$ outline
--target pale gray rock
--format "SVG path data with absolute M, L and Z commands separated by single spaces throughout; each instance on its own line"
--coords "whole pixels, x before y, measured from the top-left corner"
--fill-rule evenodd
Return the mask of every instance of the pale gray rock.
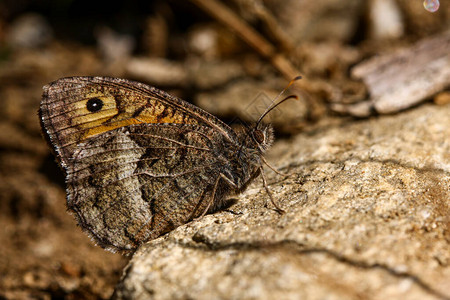
M 169 85 L 180 86 L 187 82 L 188 75 L 183 65 L 175 62 L 160 58 L 135 57 L 135 58 L 130 59 L 126 65 L 126 71 L 127 75 L 150 83 L 156 86 L 165 86 Z
M 370 0 L 368 6 L 368 20 L 370 29 L 369 34 L 372 38 L 379 39 L 397 39 L 403 36 L 405 30 L 404 17 L 396 0 Z
M 450 30 L 434 36 L 426 38 L 408 48 L 399 50 L 393 53 L 386 53 L 382 55 L 373 57 L 367 61 L 362 62 L 352 69 L 352 76 L 363 80 L 367 87 L 370 95 L 369 100 L 354 104 L 334 104 L 330 106 L 335 111 L 359 117 L 366 117 L 375 112 L 382 114 L 394 113 L 416 105 L 450 86 L 450 54 L 449 50 L 450 44 Z
M 212 89 L 219 88 L 240 77 L 243 77 L 244 73 L 244 69 L 242 65 L 235 61 L 210 61 L 204 62 L 206 61 L 194 58 L 187 61 L 186 65 L 189 75 L 189 80 L 197 87 L 201 89 Z
M 130 261 L 115 292 L 115 299 L 450 299 L 450 106 L 437 106 L 427 105 L 405 113 L 351 122 L 338 126 L 322 126 L 288 140 L 277 141 L 267 157 L 273 165 L 293 175 L 284 178 L 269 170 L 266 173 L 271 191 L 287 213 L 281 215 L 274 211 L 260 181 L 256 180 L 242 195 L 236 197 L 238 202 L 227 210 L 203 217 L 141 247 Z
M 49 43 L 53 37 L 53 32 L 51 27 L 44 17 L 35 13 L 25 13 L 14 20 L 6 32 L 5 40 L 8 45 L 14 49 L 29 48 L 39 48 Z

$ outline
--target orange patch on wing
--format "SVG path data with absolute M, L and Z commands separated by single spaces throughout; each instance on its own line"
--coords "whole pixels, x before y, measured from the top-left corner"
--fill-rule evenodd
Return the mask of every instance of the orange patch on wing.
M 157 124 L 170 123 L 181 124 L 183 123 L 183 119 L 180 117 L 167 116 L 163 118 L 158 118 L 158 115 L 140 115 L 135 119 L 141 123 L 153 123 L 151 124 L 159 123 Z
M 179 118 L 174 118 L 166 117 L 159 120 L 154 116 L 140 116 L 137 118 L 131 118 L 114 122 L 109 124 L 104 124 L 91 128 L 84 133 L 81 139 L 83 140 L 115 129 L 126 126 L 130 125 L 147 123 L 150 124 L 155 124 L 172 123 L 181 124 L 182 120 Z

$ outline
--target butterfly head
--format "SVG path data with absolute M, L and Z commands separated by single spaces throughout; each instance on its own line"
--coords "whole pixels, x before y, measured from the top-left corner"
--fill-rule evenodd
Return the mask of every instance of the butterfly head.
M 255 126 L 248 131 L 248 136 L 251 144 L 251 148 L 257 149 L 259 153 L 264 153 L 272 144 L 274 139 L 274 135 L 273 128 L 270 124 L 257 123 Z
M 262 123 L 262 120 L 275 108 L 284 102 L 290 99 L 298 99 L 298 97 L 294 95 L 291 95 L 286 97 L 280 101 L 269 106 L 256 123 L 256 124 L 247 131 L 247 134 L 251 139 L 252 144 L 248 147 L 259 150 L 260 153 L 264 153 L 272 144 L 274 139 L 273 127 L 269 124 Z M 290 83 L 288 87 L 296 80 L 300 79 L 302 77 L 297 77 Z

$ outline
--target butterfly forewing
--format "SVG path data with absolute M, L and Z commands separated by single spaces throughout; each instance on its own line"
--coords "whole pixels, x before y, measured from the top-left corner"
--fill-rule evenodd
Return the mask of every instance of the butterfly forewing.
M 212 115 L 178 98 L 172 96 L 162 91 L 144 84 L 123 79 L 102 77 L 71 77 L 60 79 L 44 87 L 43 99 L 40 108 L 41 122 L 49 136 L 52 144 L 58 154 L 63 166 L 67 165 L 67 160 L 74 152 L 77 144 L 89 138 L 114 129 L 133 124 L 185 124 L 200 125 L 210 127 L 230 141 L 236 140 L 235 134 L 228 126 Z M 101 101 L 102 105 L 101 109 L 97 111 L 90 111 L 88 103 L 93 99 Z

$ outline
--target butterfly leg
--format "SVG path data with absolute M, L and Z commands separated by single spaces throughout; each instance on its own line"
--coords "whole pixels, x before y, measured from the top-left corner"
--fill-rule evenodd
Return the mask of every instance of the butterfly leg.
M 260 167 L 260 171 L 263 183 L 263 185 L 267 193 L 268 194 L 272 204 L 274 205 L 276 211 L 281 214 L 285 213 L 285 211 L 279 207 L 279 206 L 275 201 L 269 188 L 268 187 L 267 182 L 266 180 L 264 171 L 262 167 Z
M 214 202 L 217 189 L 220 179 L 222 179 L 226 181 L 231 187 L 237 190 L 238 186 L 223 174 L 220 174 L 220 175 L 217 179 L 214 185 L 212 196 L 203 212 L 199 217 L 200 218 L 204 216 L 208 211 L 211 206 Z M 271 201 L 271 202 L 274 206 L 276 211 L 281 214 L 285 213 L 285 212 L 277 203 L 273 197 L 271 192 L 269 188 L 268 187 L 263 168 L 261 166 L 260 171 L 262 178 L 264 187 Z
M 220 174 L 215 183 L 211 199 L 210 199 L 208 204 L 201 215 L 199 216 L 202 217 L 208 212 L 208 211 L 211 206 L 215 201 L 217 188 L 220 180 L 221 179 L 225 180 L 232 188 L 237 189 L 238 189 L 237 185 L 224 175 L 225 174 Z
M 283 176 L 287 177 L 293 175 L 293 173 L 283 173 L 277 170 L 276 168 L 269 164 L 263 156 L 261 156 L 262 161 L 272 170 L 277 174 Z

